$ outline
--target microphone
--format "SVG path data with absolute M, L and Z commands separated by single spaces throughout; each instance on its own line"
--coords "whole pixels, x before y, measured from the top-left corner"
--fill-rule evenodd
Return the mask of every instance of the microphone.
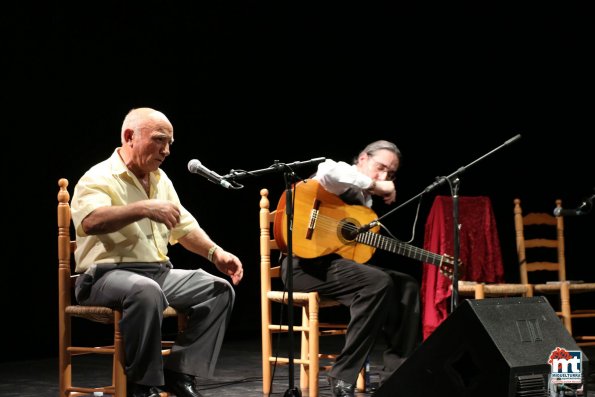
M 354 239 L 360 234 L 368 231 L 372 228 L 377 226 L 381 223 L 377 220 L 375 220 L 371 222 L 362 226 L 351 232 L 351 238 Z
M 558 207 L 555 208 L 553 212 L 555 217 L 562 216 L 578 216 L 587 214 L 591 211 L 594 199 L 595 201 L 595 194 L 594 194 L 588 198 L 579 205 L 576 209 L 570 210 L 565 209 Z
M 220 175 L 215 172 L 210 170 L 203 165 L 200 161 L 196 159 L 191 159 L 188 164 L 188 170 L 192 173 L 198 174 L 204 177 L 208 180 L 213 183 L 218 184 L 228 189 L 232 188 L 231 183 L 226 180 Z
M 587 212 L 582 211 L 582 206 L 578 207 L 580 208 L 570 210 L 568 209 L 564 209 L 560 207 L 556 207 L 553 212 L 554 216 L 558 217 L 563 216 L 578 216 L 586 214 Z

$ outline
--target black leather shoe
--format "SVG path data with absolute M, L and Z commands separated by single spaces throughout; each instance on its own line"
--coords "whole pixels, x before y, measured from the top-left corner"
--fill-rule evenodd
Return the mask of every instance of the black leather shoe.
M 340 379 L 337 379 L 329 376 L 328 379 L 331 389 L 331 391 L 334 397 L 354 397 L 354 389 L 355 391 L 354 385 L 346 382 Z
M 151 386 L 137 384 L 133 383 L 129 383 L 127 386 L 127 397 L 160 397 L 160 391 L 158 388 Z
M 171 392 L 177 396 L 175 397 L 203 397 L 196 388 L 195 377 L 191 375 L 180 373 L 174 372 L 169 370 L 165 370 L 164 373 L 165 382 L 165 386 L 166 390 Z

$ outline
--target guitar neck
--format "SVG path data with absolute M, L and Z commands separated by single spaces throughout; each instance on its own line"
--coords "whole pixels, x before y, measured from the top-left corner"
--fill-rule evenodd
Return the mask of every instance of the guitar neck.
M 443 262 L 444 256 L 430 252 L 392 238 L 377 233 L 367 232 L 359 234 L 356 238 L 357 242 L 393 253 L 401 255 L 421 261 L 425 263 L 430 263 L 435 265 L 439 265 Z

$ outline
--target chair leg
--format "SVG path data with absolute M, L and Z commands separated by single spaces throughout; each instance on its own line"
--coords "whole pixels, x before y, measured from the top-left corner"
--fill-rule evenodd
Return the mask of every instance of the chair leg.
M 116 310 L 114 320 L 114 346 L 113 369 L 113 376 L 115 392 L 114 397 L 126 397 L 127 393 L 127 384 L 125 372 L 125 357 L 122 337 L 119 325 L 122 317 L 122 310 Z
M 301 349 L 300 356 L 303 362 L 300 366 L 300 388 L 303 390 L 308 388 L 309 384 L 311 367 L 309 363 L 311 359 L 310 354 L 310 339 L 309 324 L 308 309 L 304 307 L 302 310 L 302 318 L 301 325 L 303 329 L 301 333 L 301 343 L 300 347 Z
M 479 283 L 474 286 L 475 291 L 475 299 L 484 299 L 485 297 L 485 293 L 484 284 L 483 283 Z
M 563 323 L 568 332 L 572 335 L 572 323 L 571 318 L 570 299 L 569 284 L 567 281 L 561 283 L 561 287 L 560 291 L 561 295 L 561 307 Z
M 364 393 L 366 389 L 365 368 L 366 367 L 362 368 L 358 374 L 357 380 L 356 383 L 356 387 L 358 391 Z
M 308 321 L 309 351 L 309 396 L 312 397 L 318 397 L 319 375 L 319 317 L 319 308 L 318 293 L 311 293 L 308 309 Z
M 60 373 L 59 378 L 60 397 L 67 397 L 66 389 L 72 386 L 72 360 L 71 353 L 67 351 L 71 344 L 71 333 L 70 335 L 71 320 L 70 316 L 62 312 L 59 321 L 60 322 L 59 327 L 60 338 L 59 343 L 59 361 Z
M 268 318 L 268 323 L 271 323 L 270 306 L 270 302 L 265 301 L 261 304 L 265 305 L 261 327 L 262 358 L 262 370 L 263 378 L 262 382 L 264 395 L 269 395 L 271 391 L 271 381 L 272 375 L 271 364 L 269 359 L 272 355 L 272 331 L 268 327 L 268 325 L 263 318 Z

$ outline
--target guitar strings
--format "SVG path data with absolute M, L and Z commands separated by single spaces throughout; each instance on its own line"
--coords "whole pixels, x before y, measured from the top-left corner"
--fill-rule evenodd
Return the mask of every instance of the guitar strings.
M 441 273 L 450 278 L 453 271 L 450 267 L 455 265 L 446 255 L 440 255 L 417 247 L 403 242 L 395 238 L 390 238 L 375 232 L 361 232 L 357 234 L 354 240 L 363 244 L 387 250 L 391 252 L 414 258 L 426 263 L 431 263 L 437 265 Z M 312 217 L 309 224 L 315 229 L 335 235 L 344 236 L 339 230 L 339 225 L 348 232 L 357 232 L 361 228 L 350 222 L 341 222 L 332 217 L 321 215 L 318 210 Z M 396 243 L 400 244 L 404 248 L 400 249 L 395 249 Z M 407 250 L 413 254 L 407 254 Z M 385 226 L 379 223 L 383 227 Z
M 314 217 L 314 221 L 315 229 L 319 229 L 328 232 L 336 232 L 338 227 L 342 223 L 331 217 L 322 215 L 318 212 Z M 434 261 L 441 260 L 444 256 L 427 251 L 411 245 L 407 245 L 416 255 L 423 258 L 424 257 L 432 258 Z M 389 247 L 391 242 L 388 237 L 375 233 L 366 232 L 367 237 L 368 236 L 372 235 L 373 238 L 381 241 L 383 246 Z M 341 226 L 349 232 L 355 232 L 359 230 L 359 227 L 351 223 L 346 222 Z M 397 239 L 393 240 L 405 245 L 407 244 Z

